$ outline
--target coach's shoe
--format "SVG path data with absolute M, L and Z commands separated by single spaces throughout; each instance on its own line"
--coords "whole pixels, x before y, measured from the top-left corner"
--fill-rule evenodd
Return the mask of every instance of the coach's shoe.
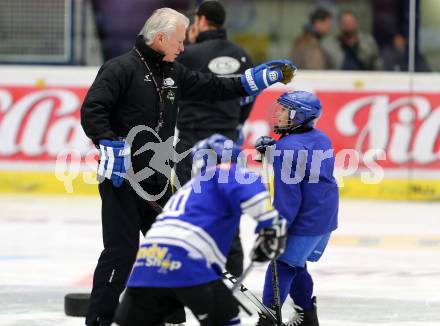
M 313 304 L 313 308 L 309 310 L 304 310 L 300 307 L 298 306 L 294 306 L 296 313 L 287 323 L 286 325 L 289 326 L 319 326 L 318 318 L 317 316 L 316 297 L 313 297 L 312 300 Z

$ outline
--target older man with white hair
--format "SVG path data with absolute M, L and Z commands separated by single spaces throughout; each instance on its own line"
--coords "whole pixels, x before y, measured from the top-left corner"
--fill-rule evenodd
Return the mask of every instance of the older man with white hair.
M 211 101 L 236 98 L 256 94 L 275 82 L 290 82 L 295 67 L 291 62 L 282 60 L 270 62 L 247 70 L 243 76 L 232 78 L 219 78 L 214 75 L 191 71 L 174 60 L 184 49 L 185 32 L 189 22 L 187 17 L 170 8 L 162 8 L 155 11 L 145 24 L 132 50 L 121 56 L 110 60 L 102 66 L 84 101 L 81 111 L 81 123 L 86 134 L 100 150 L 100 161 L 98 170 L 99 190 L 102 201 L 102 221 L 104 249 L 101 254 L 94 275 L 90 304 L 85 324 L 107 326 L 111 324 L 119 299 L 131 270 L 139 244 L 139 231 L 145 234 L 158 215 L 156 202 L 161 206 L 170 198 L 169 182 L 173 153 L 168 139 L 174 135 L 179 99 L 189 99 Z M 170 157 L 166 161 L 158 163 L 157 157 Z M 136 137 L 130 137 L 135 126 Z M 153 148 L 161 155 L 156 157 Z

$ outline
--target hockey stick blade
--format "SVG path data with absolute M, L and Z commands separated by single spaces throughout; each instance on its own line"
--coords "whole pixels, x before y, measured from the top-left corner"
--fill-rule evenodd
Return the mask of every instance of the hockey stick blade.
M 263 314 L 276 324 L 278 324 L 278 321 L 274 313 L 265 305 L 260 301 L 258 297 L 242 284 L 241 283 L 239 291 L 243 294 L 259 311 L 259 312 Z M 229 281 L 233 284 L 237 283 L 237 278 L 233 276 L 233 275 L 226 271 L 224 272 L 223 273 L 223 277 Z M 282 325 L 285 326 L 285 324 Z

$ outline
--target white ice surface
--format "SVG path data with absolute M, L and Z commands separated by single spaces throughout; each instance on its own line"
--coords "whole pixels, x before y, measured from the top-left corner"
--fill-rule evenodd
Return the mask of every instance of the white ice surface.
M 334 237 L 357 236 L 389 240 L 383 245 L 371 246 L 368 242 L 349 245 L 334 244 L 329 246 L 322 260 L 309 266 L 314 279 L 321 326 L 397 325 L 404 326 L 440 326 L 440 244 L 435 242 L 440 238 L 440 203 L 400 203 L 373 201 L 341 201 L 340 226 Z M 84 319 L 65 316 L 63 310 L 63 297 L 68 292 L 90 292 L 90 278 L 101 250 L 100 207 L 99 199 L 94 197 L 78 197 L 10 196 L 2 195 L 0 199 L 0 326 L 7 326 L 64 326 L 83 325 Z M 245 281 L 245 285 L 257 295 L 261 296 L 265 266 L 258 266 Z M 242 235 L 247 251 L 252 244 L 254 223 L 246 218 L 242 220 Z M 252 325 L 256 320 L 255 312 L 252 318 L 242 314 L 243 325 Z M 406 237 L 419 240 L 420 245 L 406 246 Z M 196 325 L 191 314 L 187 325 Z M 398 246 L 390 245 L 389 238 L 395 239 Z M 283 316 L 288 317 L 291 309 L 285 308 Z M 247 303 L 251 309 L 253 304 Z

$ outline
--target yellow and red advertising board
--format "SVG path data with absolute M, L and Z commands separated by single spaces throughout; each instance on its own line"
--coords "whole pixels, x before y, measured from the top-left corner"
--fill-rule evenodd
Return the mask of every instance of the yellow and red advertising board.
M 342 196 L 360 198 L 440 200 L 440 76 L 424 74 L 413 77 L 400 73 L 370 73 L 300 72 L 294 82 L 284 87 L 272 87 L 261 94 L 257 99 L 252 112 L 244 128 L 246 139 L 244 147 L 251 148 L 258 137 L 270 133 L 270 107 L 281 93 L 287 90 L 300 89 L 314 92 L 320 98 L 323 108 L 323 114 L 317 126 L 331 137 L 335 149 L 336 169 Z M 0 67 L 0 192 L 57 193 L 94 194 L 97 190 L 93 172 L 96 167 L 96 151 L 82 130 L 80 123 L 80 108 L 84 97 L 97 72 L 97 68 Z

